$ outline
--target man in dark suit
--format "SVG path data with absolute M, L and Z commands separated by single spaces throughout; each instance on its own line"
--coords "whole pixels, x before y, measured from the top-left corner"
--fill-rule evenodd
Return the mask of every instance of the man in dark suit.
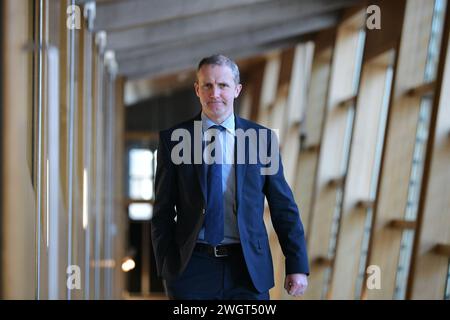
M 255 123 L 242 119 L 234 114 L 233 101 L 238 97 L 241 90 L 238 67 L 233 61 L 223 55 L 215 55 L 204 59 L 199 63 L 195 90 L 203 109 L 198 116 L 174 127 L 160 132 L 156 178 L 156 194 L 152 224 L 152 239 L 158 272 L 165 280 L 168 294 L 171 299 L 269 299 L 269 289 L 274 286 L 273 268 L 268 237 L 264 222 L 264 202 L 266 197 L 269 206 L 271 219 L 285 257 L 286 278 L 284 288 L 293 296 L 302 295 L 307 288 L 308 261 L 304 233 L 298 210 L 291 191 L 285 180 L 277 142 L 273 132 Z

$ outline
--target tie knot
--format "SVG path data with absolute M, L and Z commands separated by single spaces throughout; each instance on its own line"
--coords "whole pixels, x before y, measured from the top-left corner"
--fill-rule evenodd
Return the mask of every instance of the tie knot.
M 221 125 L 214 125 L 210 127 L 209 126 L 208 130 L 213 129 L 221 131 L 224 131 L 225 129 L 226 128 Z

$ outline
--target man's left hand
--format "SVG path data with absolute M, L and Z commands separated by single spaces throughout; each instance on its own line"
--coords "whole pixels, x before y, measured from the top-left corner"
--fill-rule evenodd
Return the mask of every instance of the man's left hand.
M 298 273 L 296 274 L 290 274 L 286 276 L 285 283 L 284 287 L 289 294 L 293 296 L 300 296 L 304 294 L 308 285 L 307 276 L 306 274 Z

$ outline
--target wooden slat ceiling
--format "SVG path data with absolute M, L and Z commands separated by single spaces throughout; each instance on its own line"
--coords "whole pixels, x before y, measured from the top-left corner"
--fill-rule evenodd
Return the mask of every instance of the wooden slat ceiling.
M 303 35 L 334 26 L 339 20 L 342 10 L 362 1 L 354 0 L 163 0 L 105 0 L 96 2 L 96 15 L 92 31 L 106 31 L 107 36 L 106 49 L 114 50 L 120 74 L 130 79 L 145 78 L 172 73 L 194 67 L 202 57 L 221 52 L 235 59 L 261 54 L 268 50 L 286 46 L 296 41 Z M 78 0 L 80 4 L 89 2 L 85 0 Z

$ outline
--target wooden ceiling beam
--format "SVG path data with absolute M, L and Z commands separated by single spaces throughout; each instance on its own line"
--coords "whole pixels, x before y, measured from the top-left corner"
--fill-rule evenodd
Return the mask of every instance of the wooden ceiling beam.
M 138 77 L 172 71 L 195 67 L 196 63 L 203 57 L 216 53 L 222 53 L 230 55 L 234 52 L 240 52 L 244 53 L 247 49 L 252 50 L 255 55 L 258 51 L 250 49 L 253 47 L 257 48 L 275 42 L 334 26 L 338 21 L 340 17 L 336 14 L 328 14 L 326 15 L 309 17 L 301 20 L 287 21 L 283 23 L 256 30 L 252 30 L 235 34 L 231 34 L 223 37 L 208 39 L 203 39 L 199 41 L 187 41 L 176 46 L 152 52 L 140 57 L 134 59 L 124 58 L 118 54 L 117 57 L 119 65 L 119 73 L 129 77 Z
M 96 6 L 96 16 L 94 24 L 94 31 L 106 30 L 105 31 L 129 28 L 141 25 L 154 23 L 172 19 L 177 19 L 181 17 L 202 14 L 219 10 L 270 1 L 268 0 L 174 0 L 117 0 L 115 1 L 97 1 Z
M 301 36 L 299 37 L 288 38 L 280 41 L 272 42 L 257 46 L 245 48 L 241 48 L 240 50 L 236 50 L 224 51 L 223 53 L 234 60 L 238 60 L 253 57 L 256 55 L 262 55 L 274 50 L 281 50 L 293 47 L 305 38 Z M 199 61 L 195 58 L 189 58 L 191 59 L 177 62 L 177 63 L 146 70 L 141 73 L 131 74 L 127 75 L 127 79 L 134 80 L 145 78 L 153 78 L 157 76 L 173 74 L 177 72 L 181 72 L 191 70 L 196 67 Z
M 257 3 L 239 7 L 233 7 L 194 16 L 183 16 L 173 19 L 142 26 L 137 28 L 108 32 L 107 41 L 107 49 L 127 51 L 131 48 L 139 48 L 169 44 L 174 42 L 205 37 L 219 36 L 232 32 L 240 33 L 244 30 L 259 28 L 288 21 L 322 14 L 354 4 L 356 0 L 338 0 L 334 1 L 322 0 L 277 0 Z

